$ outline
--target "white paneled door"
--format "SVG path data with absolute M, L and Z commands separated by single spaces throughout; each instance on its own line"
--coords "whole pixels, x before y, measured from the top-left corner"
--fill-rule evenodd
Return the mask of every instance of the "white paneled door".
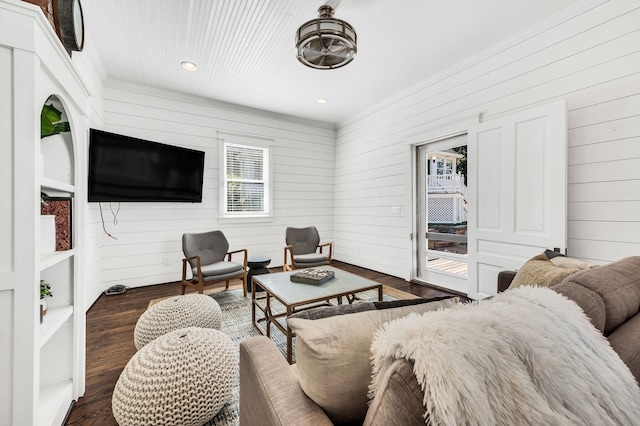
M 549 248 L 566 253 L 567 211 L 567 143 L 566 106 L 563 100 L 481 123 L 474 129 L 469 129 L 468 138 L 469 209 L 468 224 L 468 296 L 475 299 L 487 297 L 495 294 L 497 290 L 497 275 L 501 270 L 518 268 L 529 258 Z
M 566 253 L 567 229 L 567 129 L 565 100 L 555 102 L 480 123 L 474 120 L 448 129 L 448 136 L 435 137 L 427 132 L 423 140 L 431 140 L 414 145 L 416 162 L 416 229 L 416 274 L 413 279 L 465 294 L 472 298 L 479 299 L 497 294 L 497 274 L 504 269 L 517 270 L 527 259 L 549 248 Z M 429 161 L 447 155 L 450 150 L 466 145 L 465 211 L 466 219 L 466 255 L 442 246 L 434 240 L 450 241 L 452 246 L 462 244 L 460 235 L 443 235 L 440 227 L 434 225 L 433 209 L 439 203 L 429 201 L 430 197 L 449 197 L 451 190 L 441 195 L 429 180 Z

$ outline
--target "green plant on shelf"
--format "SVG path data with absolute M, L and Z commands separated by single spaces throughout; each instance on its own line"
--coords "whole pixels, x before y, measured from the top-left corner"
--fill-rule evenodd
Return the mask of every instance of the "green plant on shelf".
M 46 297 L 53 297 L 50 284 L 46 283 L 45 280 L 40 280 L 40 299 L 44 299 Z
M 41 138 L 50 136 L 64 132 L 70 132 L 70 126 L 68 122 L 62 122 L 62 113 L 51 104 L 48 105 L 44 104 L 41 114 Z

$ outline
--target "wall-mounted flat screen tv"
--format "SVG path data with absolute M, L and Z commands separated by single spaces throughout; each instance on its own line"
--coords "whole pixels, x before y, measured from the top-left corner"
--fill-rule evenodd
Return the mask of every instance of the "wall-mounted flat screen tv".
M 90 129 L 88 181 L 88 202 L 201 202 L 204 170 L 204 152 L 145 140 L 94 129 Z

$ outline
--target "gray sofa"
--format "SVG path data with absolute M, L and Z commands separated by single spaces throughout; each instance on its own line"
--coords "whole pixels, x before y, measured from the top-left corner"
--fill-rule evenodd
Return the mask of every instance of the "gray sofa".
M 267 337 L 252 337 L 240 343 L 240 422 L 242 426 L 261 425 L 315 425 L 350 424 L 381 425 L 385 424 L 424 425 L 423 393 L 413 373 L 413 365 L 405 360 L 395 361 L 390 371 L 383 379 L 374 398 L 370 401 L 363 416 L 342 417 L 337 421 L 334 413 L 324 410 L 304 393 L 297 368 L 309 368 L 304 366 L 289 365 L 275 345 Z M 640 257 L 630 257 L 611 264 L 581 271 L 577 270 L 565 277 L 560 283 L 552 285 L 552 289 L 574 301 L 582 308 L 595 327 L 607 337 L 612 347 L 631 371 L 636 380 L 640 380 L 640 270 Z M 507 289 L 515 273 L 503 273 L 499 279 L 501 291 Z M 352 328 L 359 328 L 358 324 L 354 323 Z
M 596 328 L 605 335 L 613 348 L 635 376 L 636 380 L 640 382 L 640 317 L 638 313 L 640 309 L 640 256 L 626 258 L 610 264 L 591 269 L 577 271 L 550 288 L 574 301 L 580 306 Z M 516 276 L 515 272 L 501 272 L 498 279 L 500 291 L 508 289 L 510 281 Z

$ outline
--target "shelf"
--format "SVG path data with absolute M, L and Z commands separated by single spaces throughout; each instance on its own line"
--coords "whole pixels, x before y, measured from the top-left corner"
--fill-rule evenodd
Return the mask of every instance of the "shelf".
M 69 249 L 71 250 L 57 251 L 49 253 L 40 253 L 40 271 L 44 270 L 74 255 L 74 249 Z
M 61 191 L 67 193 L 74 193 L 75 189 L 75 186 L 67 183 L 60 182 L 50 178 L 43 177 L 41 180 L 41 187 L 44 193 L 46 189 L 48 189 L 57 191 Z
M 72 393 L 72 380 L 63 380 L 63 381 L 40 388 L 39 421 L 39 425 L 60 425 L 64 419 L 70 405 L 73 400 Z
M 69 305 L 68 306 L 56 307 L 49 307 L 46 314 L 43 318 L 43 322 L 40 326 L 40 347 L 42 347 L 55 333 L 65 322 L 68 319 L 73 315 L 73 306 Z

